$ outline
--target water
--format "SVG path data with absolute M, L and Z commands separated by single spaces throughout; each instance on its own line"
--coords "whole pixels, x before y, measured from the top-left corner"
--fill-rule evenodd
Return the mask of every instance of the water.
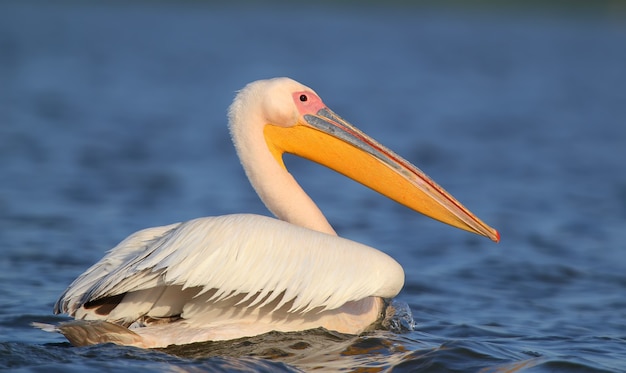
M 234 5 L 194 2 L 164 3 L 1 2 L 0 7 L 0 309 L 0 367 L 20 371 L 229 371 L 362 371 L 603 372 L 626 371 L 626 174 L 623 163 L 626 156 L 626 22 L 621 5 L 600 2 L 595 8 L 522 8 L 418 7 L 400 4 Z M 320 330 L 289 334 L 273 334 L 242 340 L 154 350 L 110 346 L 72 347 L 60 336 L 31 328 L 30 322 L 58 322 L 66 319 L 51 314 L 52 305 L 68 284 L 116 243 L 137 229 L 205 216 L 239 212 L 266 213 L 240 169 L 225 126 L 226 109 L 236 90 L 251 80 L 287 75 L 315 88 L 331 108 L 426 171 L 503 236 L 499 244 L 435 223 L 317 165 L 289 157 L 287 164 L 342 236 L 382 249 L 404 265 L 407 281 L 397 300 L 409 304 L 417 325 L 416 331 L 400 333 L 382 330 L 355 337 Z

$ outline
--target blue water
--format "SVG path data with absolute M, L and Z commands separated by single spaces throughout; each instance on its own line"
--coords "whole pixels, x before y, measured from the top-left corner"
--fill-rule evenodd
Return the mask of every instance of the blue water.
M 470 7 L 466 5 L 431 7 L 378 3 L 235 5 L 195 2 L 111 2 L 1 2 L 0 13 L 0 368 L 23 371 L 301 371 L 605 372 L 626 371 L 626 16 L 621 3 L 597 2 L 595 7 Z M 434 222 L 324 168 L 296 158 L 287 159 L 288 166 L 342 236 L 382 249 L 405 267 L 407 283 L 397 299 L 411 306 L 417 330 L 403 333 L 381 330 L 359 336 L 347 336 L 320 330 L 174 348 L 164 351 L 112 346 L 71 347 L 61 336 L 31 328 L 31 321 L 54 323 L 66 319 L 51 313 L 54 302 L 69 283 L 124 237 L 139 229 L 204 216 L 240 212 L 268 214 L 247 183 L 231 145 L 226 128 L 226 109 L 236 91 L 251 80 L 288 75 L 314 88 L 332 109 L 423 169 L 484 220 L 501 231 L 501 244 Z

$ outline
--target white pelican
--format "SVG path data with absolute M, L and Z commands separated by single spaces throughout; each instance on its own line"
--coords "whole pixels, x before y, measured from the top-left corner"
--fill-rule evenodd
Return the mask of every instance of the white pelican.
M 332 112 L 312 89 L 288 78 L 278 78 L 250 83 L 237 94 L 229 110 L 229 124 L 233 142 L 249 180 L 267 207 L 278 219 L 248 214 L 208 217 L 139 231 L 125 239 L 72 283 L 55 304 L 54 313 L 67 313 L 76 319 L 57 325 L 36 324 L 40 328 L 62 332 L 74 346 L 109 342 L 149 348 L 211 340 L 225 340 L 275 331 L 295 331 L 321 327 L 349 334 L 358 334 L 377 321 L 384 311 L 384 300 L 397 296 L 404 283 L 404 270 L 394 259 L 375 249 L 338 237 L 322 213 L 285 168 L 281 157 L 285 151 L 327 166 L 414 210 L 451 225 L 499 241 L 499 233 L 481 221 L 421 171 Z

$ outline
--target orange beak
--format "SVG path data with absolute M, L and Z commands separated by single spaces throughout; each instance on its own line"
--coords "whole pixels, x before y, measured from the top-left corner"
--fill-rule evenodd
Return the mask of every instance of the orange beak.
M 453 197 L 418 168 L 368 136 L 324 106 L 312 114 L 304 112 L 298 123 L 290 127 L 282 127 L 269 124 L 264 127 L 264 134 L 269 147 L 277 161 L 284 167 L 282 156 L 284 151 L 313 161 L 328 167 L 416 211 L 442 222 L 467 231 L 487 237 L 496 242 L 500 240 L 499 233 L 478 218 Z

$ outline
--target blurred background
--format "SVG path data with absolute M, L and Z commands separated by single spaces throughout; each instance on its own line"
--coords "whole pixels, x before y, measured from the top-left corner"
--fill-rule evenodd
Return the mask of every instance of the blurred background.
M 60 321 L 50 315 L 52 304 L 68 284 L 118 242 L 137 229 L 205 216 L 242 212 L 268 214 L 245 178 L 229 138 L 225 113 L 237 90 L 257 79 L 287 75 L 314 89 L 331 109 L 421 168 L 503 236 L 499 245 L 426 219 L 323 167 L 289 156 L 285 163 L 321 208 L 340 235 L 376 247 L 395 257 L 405 267 L 407 283 L 399 298 L 409 304 L 425 335 L 409 335 L 437 346 L 451 339 L 468 338 L 479 344 L 468 349 L 483 352 L 488 362 L 522 360 L 529 348 L 547 361 L 567 362 L 591 369 L 619 369 L 626 356 L 623 342 L 626 335 L 626 167 L 626 4 L 622 1 L 465 1 L 213 2 L 195 1 L 165 2 L 4 1 L 0 3 L 0 305 L 0 343 L 27 349 L 64 339 L 29 328 L 32 321 Z M 506 353 L 480 350 L 486 335 L 503 337 Z M 5 356 L 17 366 L 30 366 L 17 349 Z

